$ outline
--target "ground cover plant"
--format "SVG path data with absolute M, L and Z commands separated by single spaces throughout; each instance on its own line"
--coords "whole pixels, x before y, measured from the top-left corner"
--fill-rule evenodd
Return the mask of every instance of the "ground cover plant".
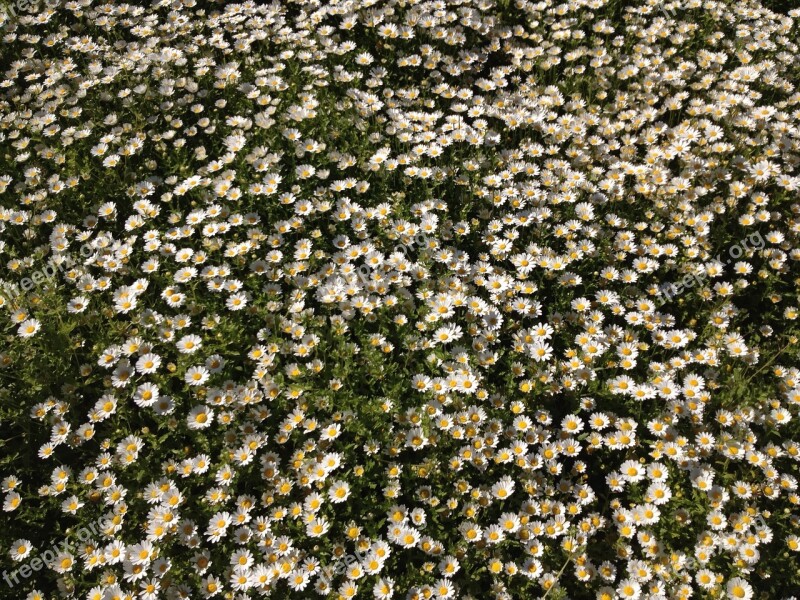
M 389 599 L 786 599 L 800 596 L 798 270 L 800 221 L 800 11 L 791 2 L 743 0 L 540 0 L 313 0 L 233 3 L 164 0 L 140 3 L 75 1 L 8 4 L 0 14 L 0 376 L 1 597 L 32 599 L 366 598 Z

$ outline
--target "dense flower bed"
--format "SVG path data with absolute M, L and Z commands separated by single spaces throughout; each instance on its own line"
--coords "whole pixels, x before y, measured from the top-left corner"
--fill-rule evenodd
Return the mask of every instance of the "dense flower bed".
M 102 600 L 179 598 L 576 599 L 788 598 L 800 590 L 798 295 L 800 248 L 800 111 L 799 10 L 776 13 L 752 0 L 581 0 L 558 4 L 548 0 L 317 0 L 232 4 L 183 0 L 136 4 L 74 1 L 33 4 L 0 13 L 0 471 L 3 499 L 1 598 Z

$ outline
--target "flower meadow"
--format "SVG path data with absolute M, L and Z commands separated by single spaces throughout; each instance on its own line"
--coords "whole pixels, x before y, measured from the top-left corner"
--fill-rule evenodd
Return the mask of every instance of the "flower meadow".
M 26 600 L 287 599 L 795 599 L 800 596 L 800 267 L 800 11 L 790 2 L 740 0 L 295 0 L 235 3 L 167 0 L 140 3 L 48 0 L 0 11 L 0 550 L 0 597 Z

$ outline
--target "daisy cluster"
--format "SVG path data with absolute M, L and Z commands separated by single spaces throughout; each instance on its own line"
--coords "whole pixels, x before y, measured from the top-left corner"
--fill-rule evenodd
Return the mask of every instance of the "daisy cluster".
M 0 536 L 6 593 L 25 599 L 145 600 L 219 598 L 589 599 L 788 598 L 800 589 L 798 294 L 800 249 L 800 79 L 798 10 L 775 12 L 754 0 L 351 0 L 224 3 L 174 0 L 137 3 L 71 0 L 0 15 L 0 288 L 27 291 L 0 299 L 0 471 L 5 525 Z M 677 296 L 664 285 L 686 279 L 694 283 Z M 46 263 L 56 275 L 36 279 Z M 734 261 L 716 258 L 739 247 Z

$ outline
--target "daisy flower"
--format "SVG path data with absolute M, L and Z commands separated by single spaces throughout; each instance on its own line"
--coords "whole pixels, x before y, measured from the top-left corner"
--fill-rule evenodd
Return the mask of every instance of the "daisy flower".
M 19 337 L 24 338 L 29 338 L 35 335 L 41 328 L 41 324 L 39 320 L 35 319 L 26 319 L 20 323 L 17 333 Z
M 213 423 L 214 411 L 205 405 L 193 407 L 187 416 L 187 423 L 189 428 L 193 430 L 206 429 Z
M 194 334 L 190 334 L 182 337 L 181 339 L 176 342 L 176 346 L 179 352 L 183 354 L 191 354 L 202 348 L 202 339 L 198 336 Z
M 199 386 L 204 384 L 208 380 L 210 375 L 208 370 L 202 366 L 195 366 L 188 368 L 183 379 L 189 386 Z

